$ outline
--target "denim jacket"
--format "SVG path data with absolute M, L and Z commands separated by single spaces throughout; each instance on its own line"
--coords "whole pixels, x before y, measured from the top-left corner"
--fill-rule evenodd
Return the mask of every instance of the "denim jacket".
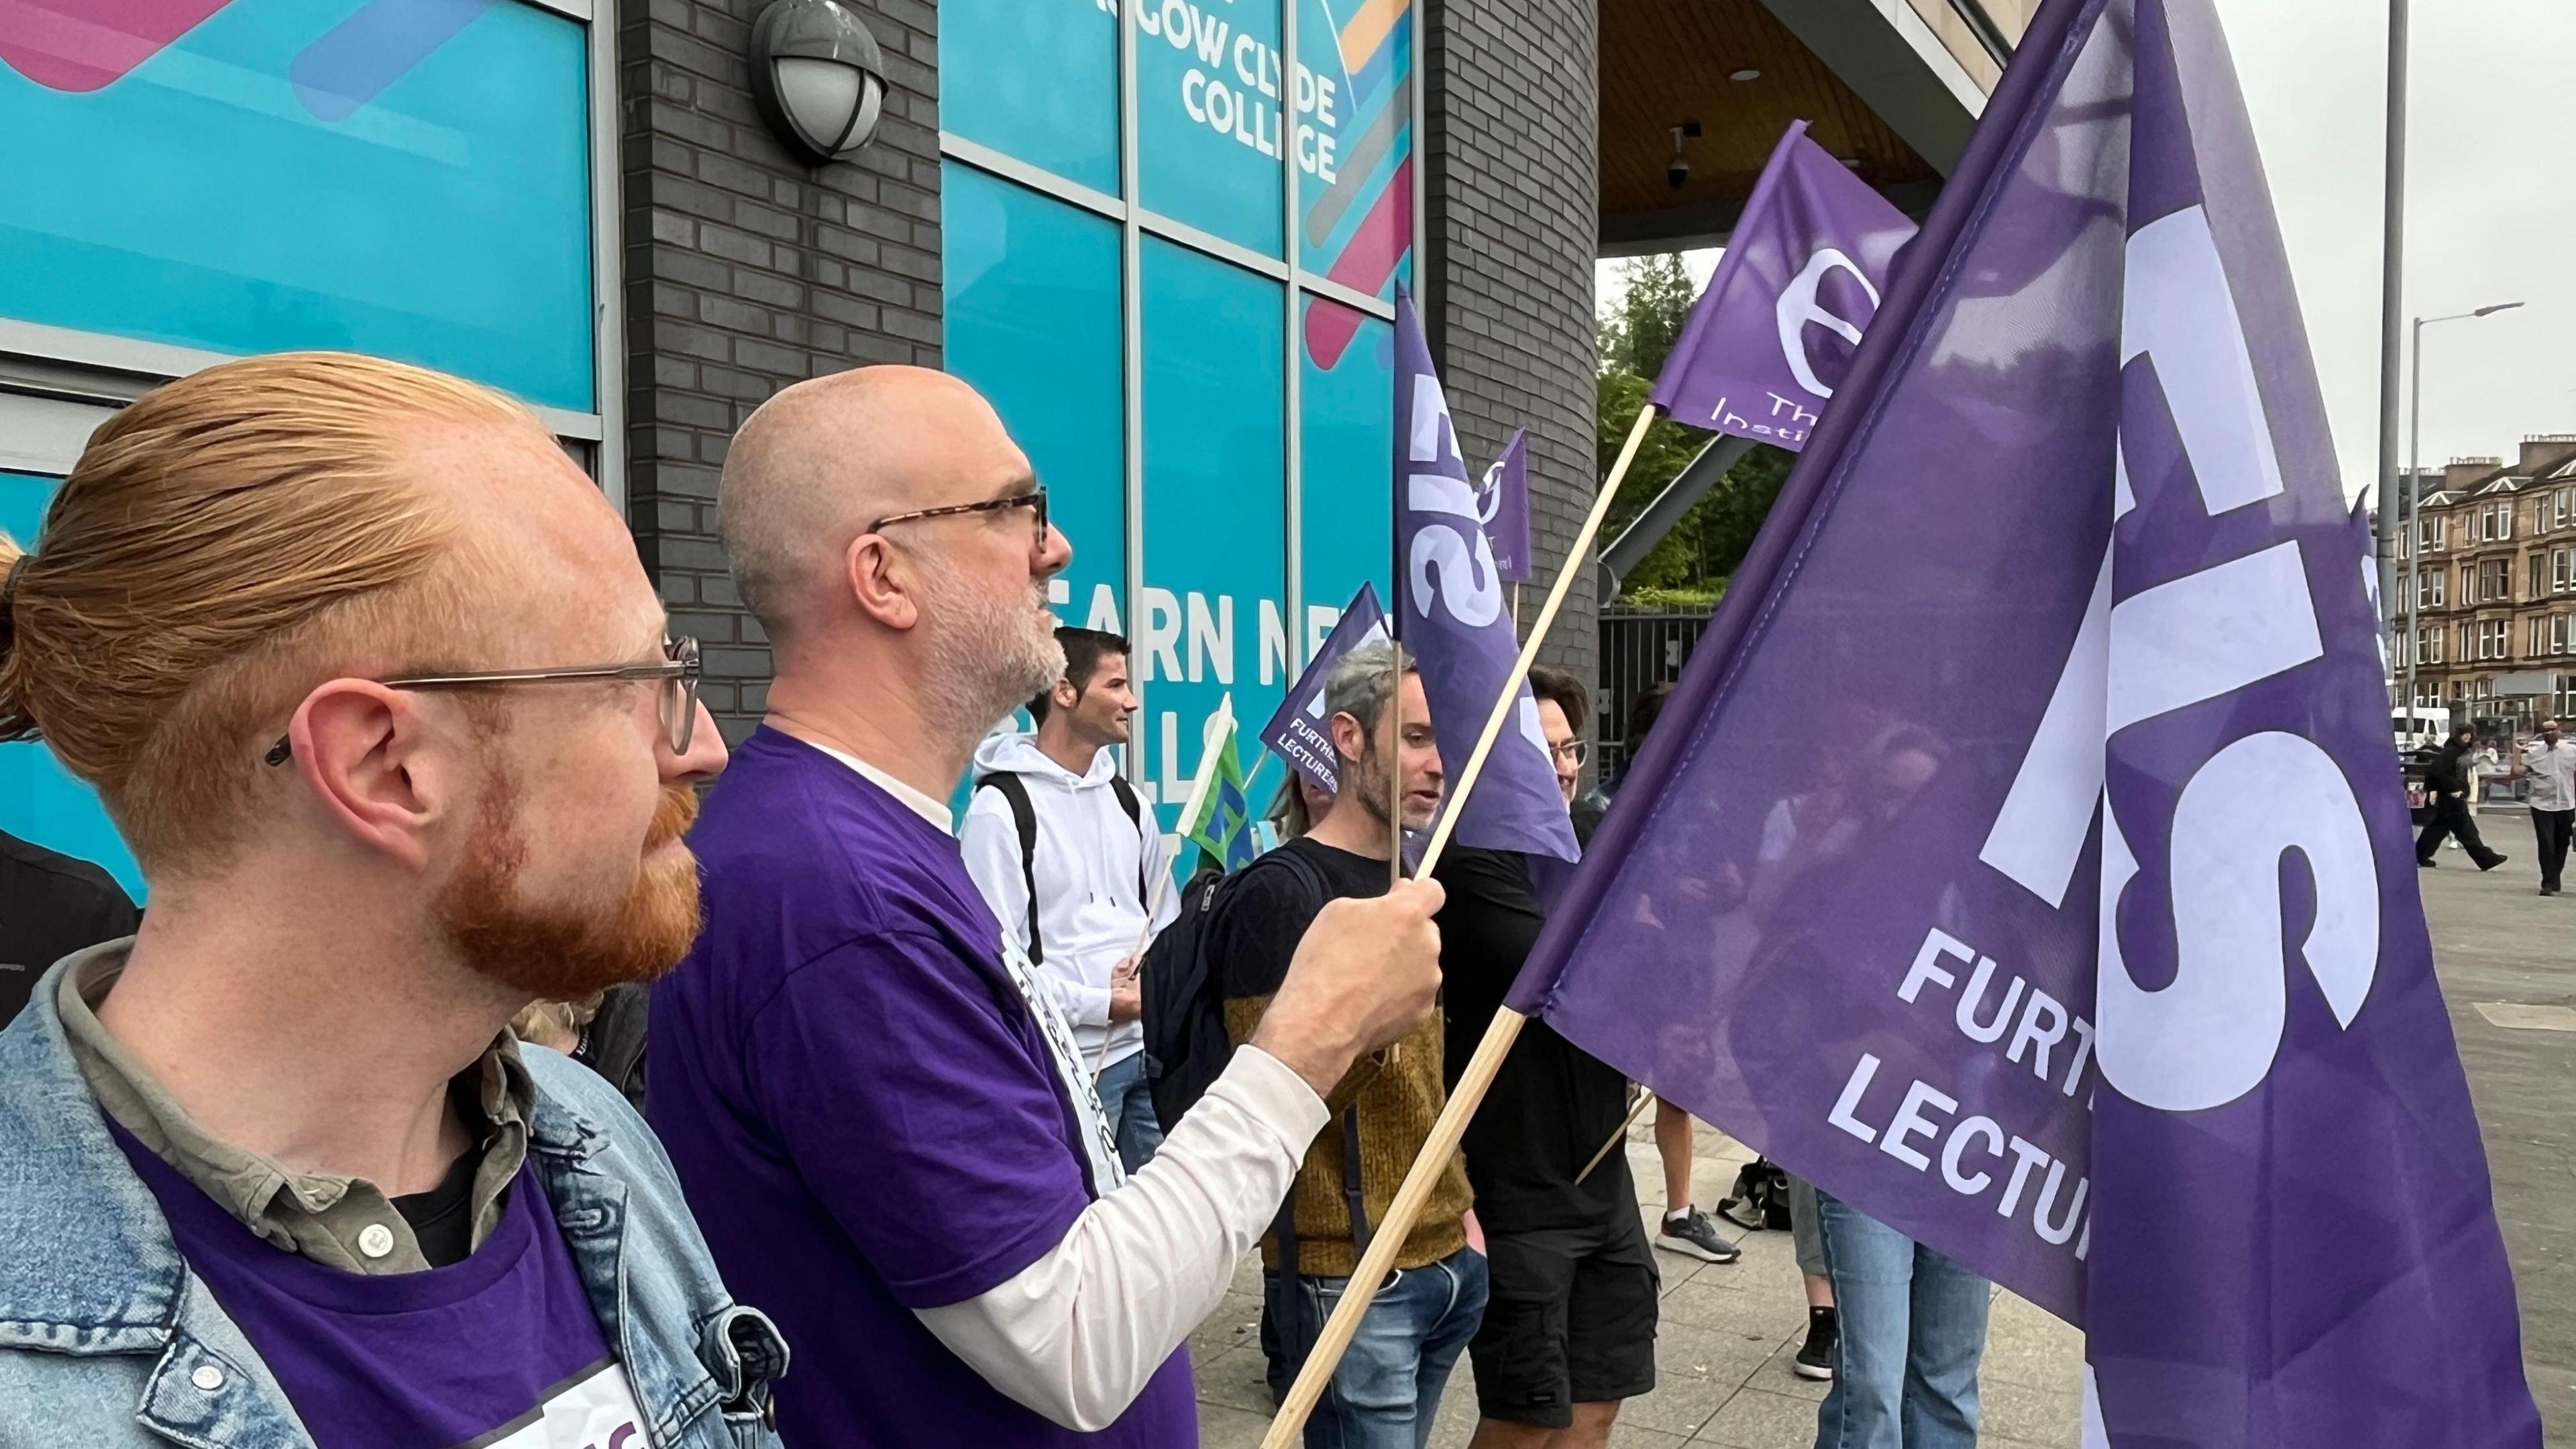
M 69 960 L 49 971 L 16 1021 L 0 1034 L 0 1445 L 77 1449 L 313 1449 L 300 1418 L 245 1337 L 178 1253 L 158 1205 L 116 1145 L 69 1051 L 54 989 Z M 765 1315 L 729 1300 L 660 1145 L 613 1087 L 556 1053 L 531 1047 L 523 1054 L 539 1091 L 530 1129 L 530 1154 L 597 1316 L 647 1419 L 652 1449 L 775 1449 L 770 1382 L 786 1370 L 787 1347 Z

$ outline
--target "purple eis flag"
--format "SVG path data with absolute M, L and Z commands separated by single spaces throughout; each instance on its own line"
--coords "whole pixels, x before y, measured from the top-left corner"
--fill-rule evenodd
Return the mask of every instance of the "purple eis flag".
M 1385 615 L 1372 584 L 1364 583 L 1258 737 L 1262 743 L 1328 795 L 1338 794 L 1338 761 L 1330 735 L 1324 700 L 1325 683 L 1333 667 L 1346 654 L 1366 643 L 1386 637 Z
M 1797 451 L 1805 445 L 1826 401 L 1835 394 L 1887 286 L 1895 257 L 1916 232 L 1915 224 L 1806 135 L 1802 120 L 1786 131 L 1758 180 L 1729 242 L 1656 383 L 1650 401 L 1674 419 Z
M 1520 649 L 1475 492 L 1456 444 L 1455 432 L 1410 293 L 1399 284 L 1396 301 L 1394 403 L 1396 634 L 1419 666 L 1439 750 L 1452 792 L 1516 661 Z M 1518 686 L 1517 704 L 1463 804 L 1454 835 L 1464 845 L 1577 859 L 1580 855 L 1531 693 L 1525 681 Z
M 1532 543 L 1528 475 L 1528 429 L 1516 429 L 1497 461 L 1488 469 L 1478 489 L 1480 517 L 1500 578 L 1508 582 L 1526 582 L 1532 571 Z
M 2212 0 L 2045 0 L 1856 359 L 1517 983 L 1513 1004 L 1846 1202 L 2085 1328 L 2088 1447 L 2523 1449 L 2541 1442 L 2478 1127 L 2433 965 L 2391 735 L 2361 534 L 2348 515 L 2285 256 Z

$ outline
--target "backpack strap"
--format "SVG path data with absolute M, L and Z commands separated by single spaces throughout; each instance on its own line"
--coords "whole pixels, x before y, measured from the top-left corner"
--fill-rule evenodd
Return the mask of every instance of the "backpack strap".
M 1354 1106 L 1344 1110 L 1341 1117 L 1343 1140 L 1343 1191 L 1356 1253 L 1365 1254 L 1372 1234 L 1366 1216 L 1361 1170 L 1358 1114 Z M 1331 899 L 1331 887 L 1319 869 L 1296 850 L 1283 848 L 1263 856 L 1260 863 L 1271 863 L 1292 873 L 1318 911 Z M 1294 1218 L 1294 1186 L 1274 1222 L 1283 1268 L 1292 1275 L 1299 1273 Z
M 1150 908 L 1151 894 L 1147 888 L 1150 851 L 1146 844 L 1146 831 L 1143 807 L 1140 799 L 1130 782 L 1122 774 L 1113 774 L 1110 778 L 1111 788 L 1139 834 L 1140 853 L 1138 868 L 1138 898 L 1140 905 Z
M 1345 1110 L 1342 1117 L 1344 1173 L 1344 1194 L 1351 1226 L 1355 1254 L 1365 1256 L 1373 1234 L 1366 1219 L 1361 1170 L 1359 1120 L 1355 1106 Z
M 1279 1269 L 1286 1282 L 1289 1323 L 1282 1325 L 1289 1340 L 1283 1347 L 1291 1359 L 1302 1359 L 1323 1327 L 1322 1323 L 1307 1325 L 1302 1288 L 1297 1283 L 1303 1276 L 1299 1256 L 1299 1239 L 1295 1222 L 1295 1191 L 1294 1184 L 1274 1217 L 1272 1231 L 1279 1248 Z M 1352 1225 L 1355 1254 L 1365 1257 L 1370 1241 L 1361 1192 L 1357 1109 L 1349 1107 L 1342 1115 L 1344 1150 L 1344 1192 Z
M 1024 781 L 1016 772 L 994 771 L 978 778 L 976 790 L 993 789 L 1004 798 L 1012 813 L 1020 846 L 1027 900 L 1028 955 L 1032 966 L 1043 965 L 1043 948 L 1039 930 L 1039 905 L 1034 874 L 1034 858 L 1037 840 L 1037 823 L 1033 804 Z

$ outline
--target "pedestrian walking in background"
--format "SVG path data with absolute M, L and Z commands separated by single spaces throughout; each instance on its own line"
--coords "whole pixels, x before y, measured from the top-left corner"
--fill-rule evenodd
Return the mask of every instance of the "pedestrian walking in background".
M 2563 739 L 2558 719 L 2542 719 L 2535 736 L 2521 744 L 2520 763 L 2530 780 L 2528 802 L 2535 831 L 2541 895 L 2554 895 L 2560 893 L 2562 872 L 2570 844 L 2571 824 L 2576 824 L 2576 740 Z
M 2474 730 L 2464 725 L 2454 730 L 2449 740 L 2424 764 L 2423 775 L 2432 799 L 2430 818 L 2418 837 L 2414 850 L 2420 866 L 2430 868 L 2439 865 L 2434 853 L 2446 835 L 2455 836 L 2482 871 L 2492 870 L 2510 857 L 2487 847 L 2481 839 L 2468 798 L 2472 767 L 2468 758 L 2474 739 Z
M 98 789 L 153 889 L 141 933 L 61 960 L 1 1039 L 0 1255 L 0 1443 L 78 1449 L 195 1445 L 488 1444 L 568 1421 L 597 1441 L 688 1449 L 772 1447 L 770 1387 L 787 1354 L 766 1318 L 728 1298 L 663 1155 L 627 1102 L 594 1074 L 504 1029 L 531 999 L 580 999 L 676 962 L 698 927 L 697 870 L 681 836 L 726 747 L 697 702 L 694 645 L 665 641 L 665 614 L 620 517 L 532 412 L 485 388 L 401 364 L 323 353 L 221 363 L 149 393 L 100 426 L 49 508 L 39 555 L 0 545 L 8 628 L 0 661 L 0 736 L 38 731 L 66 768 Z
M 1103 631 L 1066 627 L 1054 631 L 1066 659 L 1064 676 L 1028 703 L 1036 730 L 993 736 L 979 748 L 974 765 L 976 790 L 960 835 L 964 864 L 1007 935 L 1060 989 L 1083 1060 L 1099 1065 L 1095 1085 L 1128 1172 L 1142 1168 L 1162 1139 L 1149 1088 L 1141 1030 L 1140 943 L 1165 926 L 1177 915 L 1179 892 L 1151 884 L 1171 869 L 1158 824 L 1120 771 L 1112 746 L 1129 744 L 1138 701 L 1130 682 L 1128 641 Z
M 707 922 L 688 961 L 654 988 L 649 1108 L 729 1283 L 773 1311 L 796 1347 L 796 1378 L 777 1403 L 784 1438 L 811 1449 L 1097 1445 L 1115 1449 L 1195 1449 L 1199 1429 L 1183 1341 L 1216 1306 L 1329 1116 L 1324 1099 L 1361 1055 L 1429 1019 L 1436 989 L 1436 885 L 1407 886 L 1383 901 L 1336 903 L 1297 941 L 1270 1013 L 1138 1176 L 1128 1177 L 1070 1022 L 968 875 L 946 803 L 992 724 L 1066 674 L 1045 587 L 1071 557 L 1026 459 L 985 400 L 955 378 L 913 367 L 869 367 L 806 381 L 772 396 L 732 439 L 719 488 L 720 529 L 736 585 L 770 640 L 775 671 L 763 724 L 742 744 L 690 841 L 703 863 Z

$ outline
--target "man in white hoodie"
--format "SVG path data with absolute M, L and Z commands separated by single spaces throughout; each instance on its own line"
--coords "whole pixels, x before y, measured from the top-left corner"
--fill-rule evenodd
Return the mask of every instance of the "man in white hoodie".
M 1127 640 L 1103 631 L 1064 626 L 1056 632 L 1066 658 L 1065 676 L 1029 703 L 1036 731 L 993 736 L 975 754 L 976 789 L 960 834 L 966 867 L 997 918 L 1057 990 L 1075 1027 L 1077 1044 L 1097 1073 L 1096 1087 L 1127 1171 L 1140 1170 L 1162 1141 L 1145 1071 L 1136 965 L 1150 936 L 1177 916 L 1176 892 L 1153 884 L 1169 867 L 1158 822 L 1122 776 L 1108 747 L 1128 742 L 1139 701 L 1130 684 Z

